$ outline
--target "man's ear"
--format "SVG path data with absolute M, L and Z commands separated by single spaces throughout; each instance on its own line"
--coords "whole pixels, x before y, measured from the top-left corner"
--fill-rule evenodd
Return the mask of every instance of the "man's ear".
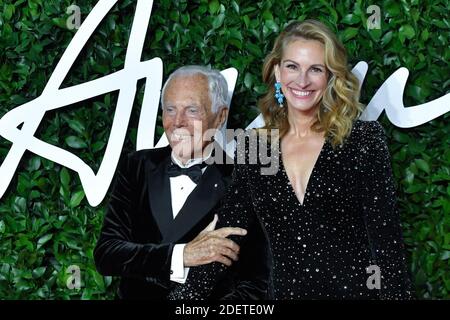
M 221 127 L 226 120 L 228 115 L 228 109 L 226 105 L 219 107 L 219 109 L 217 112 L 215 123 L 215 128 L 217 129 Z

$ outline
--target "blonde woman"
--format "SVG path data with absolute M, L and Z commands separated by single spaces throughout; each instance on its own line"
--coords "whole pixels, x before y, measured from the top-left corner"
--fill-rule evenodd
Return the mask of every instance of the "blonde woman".
M 251 221 L 260 220 L 265 228 L 270 242 L 272 257 L 267 257 L 267 266 L 272 269 L 272 280 L 265 283 L 268 296 L 277 299 L 411 299 L 410 284 L 405 259 L 402 235 L 388 150 L 384 138 L 384 132 L 378 121 L 365 122 L 357 120 L 360 114 L 358 82 L 348 68 L 345 48 L 325 25 L 317 21 L 309 20 L 302 22 L 293 22 L 279 35 L 263 66 L 263 80 L 270 89 L 259 103 L 268 129 L 279 129 L 279 171 L 273 175 L 260 175 L 260 165 L 240 164 L 235 165 L 232 186 L 220 210 L 218 227 L 227 225 L 246 228 Z M 210 290 L 223 273 L 224 267 L 216 262 L 193 270 L 185 284 L 177 287 L 171 294 L 171 298 L 198 299 L 207 298 Z M 247 157 L 255 147 L 251 145 L 246 148 Z

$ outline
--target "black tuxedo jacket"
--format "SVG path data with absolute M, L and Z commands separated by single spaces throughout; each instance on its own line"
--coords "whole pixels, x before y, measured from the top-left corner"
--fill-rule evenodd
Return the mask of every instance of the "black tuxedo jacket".
M 170 281 L 170 267 L 173 248 L 176 243 L 186 243 L 190 241 L 212 221 L 214 208 L 218 206 L 230 182 L 233 166 L 213 164 L 207 167 L 199 183 L 190 195 L 174 220 L 171 206 L 170 183 L 166 170 L 170 162 L 171 147 L 145 150 L 132 153 L 122 160 L 118 171 L 100 235 L 94 253 L 96 268 L 102 275 L 121 276 L 120 286 L 117 295 L 120 299 L 165 299 L 169 291 L 178 284 Z M 240 259 L 229 270 L 214 289 L 210 299 L 263 299 L 271 297 L 272 291 L 270 278 L 271 266 L 271 256 L 267 238 L 261 224 L 257 223 L 248 229 L 245 241 L 241 246 Z

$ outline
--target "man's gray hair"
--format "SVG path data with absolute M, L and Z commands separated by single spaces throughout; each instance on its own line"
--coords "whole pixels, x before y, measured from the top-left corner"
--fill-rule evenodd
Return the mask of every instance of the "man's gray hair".
M 190 76 L 194 75 L 199 74 L 206 76 L 208 81 L 209 89 L 209 95 L 211 102 L 211 111 L 216 114 L 219 109 L 219 107 L 224 106 L 228 108 L 228 87 L 226 79 L 223 76 L 218 70 L 209 68 L 204 66 L 196 65 L 190 65 L 181 67 L 176 70 L 169 76 L 162 89 L 161 96 L 161 104 L 164 108 L 164 101 L 165 91 L 168 85 L 173 78 L 181 76 Z

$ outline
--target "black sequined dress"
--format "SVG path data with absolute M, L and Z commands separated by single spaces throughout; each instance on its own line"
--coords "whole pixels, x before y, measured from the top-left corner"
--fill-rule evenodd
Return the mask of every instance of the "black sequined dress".
M 404 248 L 388 149 L 385 142 L 383 129 L 377 121 L 356 121 L 350 135 L 343 146 L 334 149 L 327 140 L 320 153 L 309 180 L 303 203 L 299 202 L 286 174 L 280 151 L 274 153 L 279 163 L 279 169 L 275 175 L 261 175 L 261 165 L 244 164 L 235 166 L 232 185 L 219 212 L 218 228 L 225 226 L 247 227 L 252 219 L 259 219 L 265 227 L 271 246 L 272 258 L 266 262 L 271 264 L 273 286 L 271 290 L 274 299 L 411 299 L 411 288 L 405 259 Z M 191 269 L 186 283 L 177 287 L 168 297 L 174 299 L 206 299 L 215 282 L 224 273 L 225 267 L 218 262 Z M 245 147 L 247 157 L 253 147 Z M 377 270 L 380 275 L 379 288 L 377 281 Z M 246 239 L 235 237 L 235 241 L 240 242 Z

